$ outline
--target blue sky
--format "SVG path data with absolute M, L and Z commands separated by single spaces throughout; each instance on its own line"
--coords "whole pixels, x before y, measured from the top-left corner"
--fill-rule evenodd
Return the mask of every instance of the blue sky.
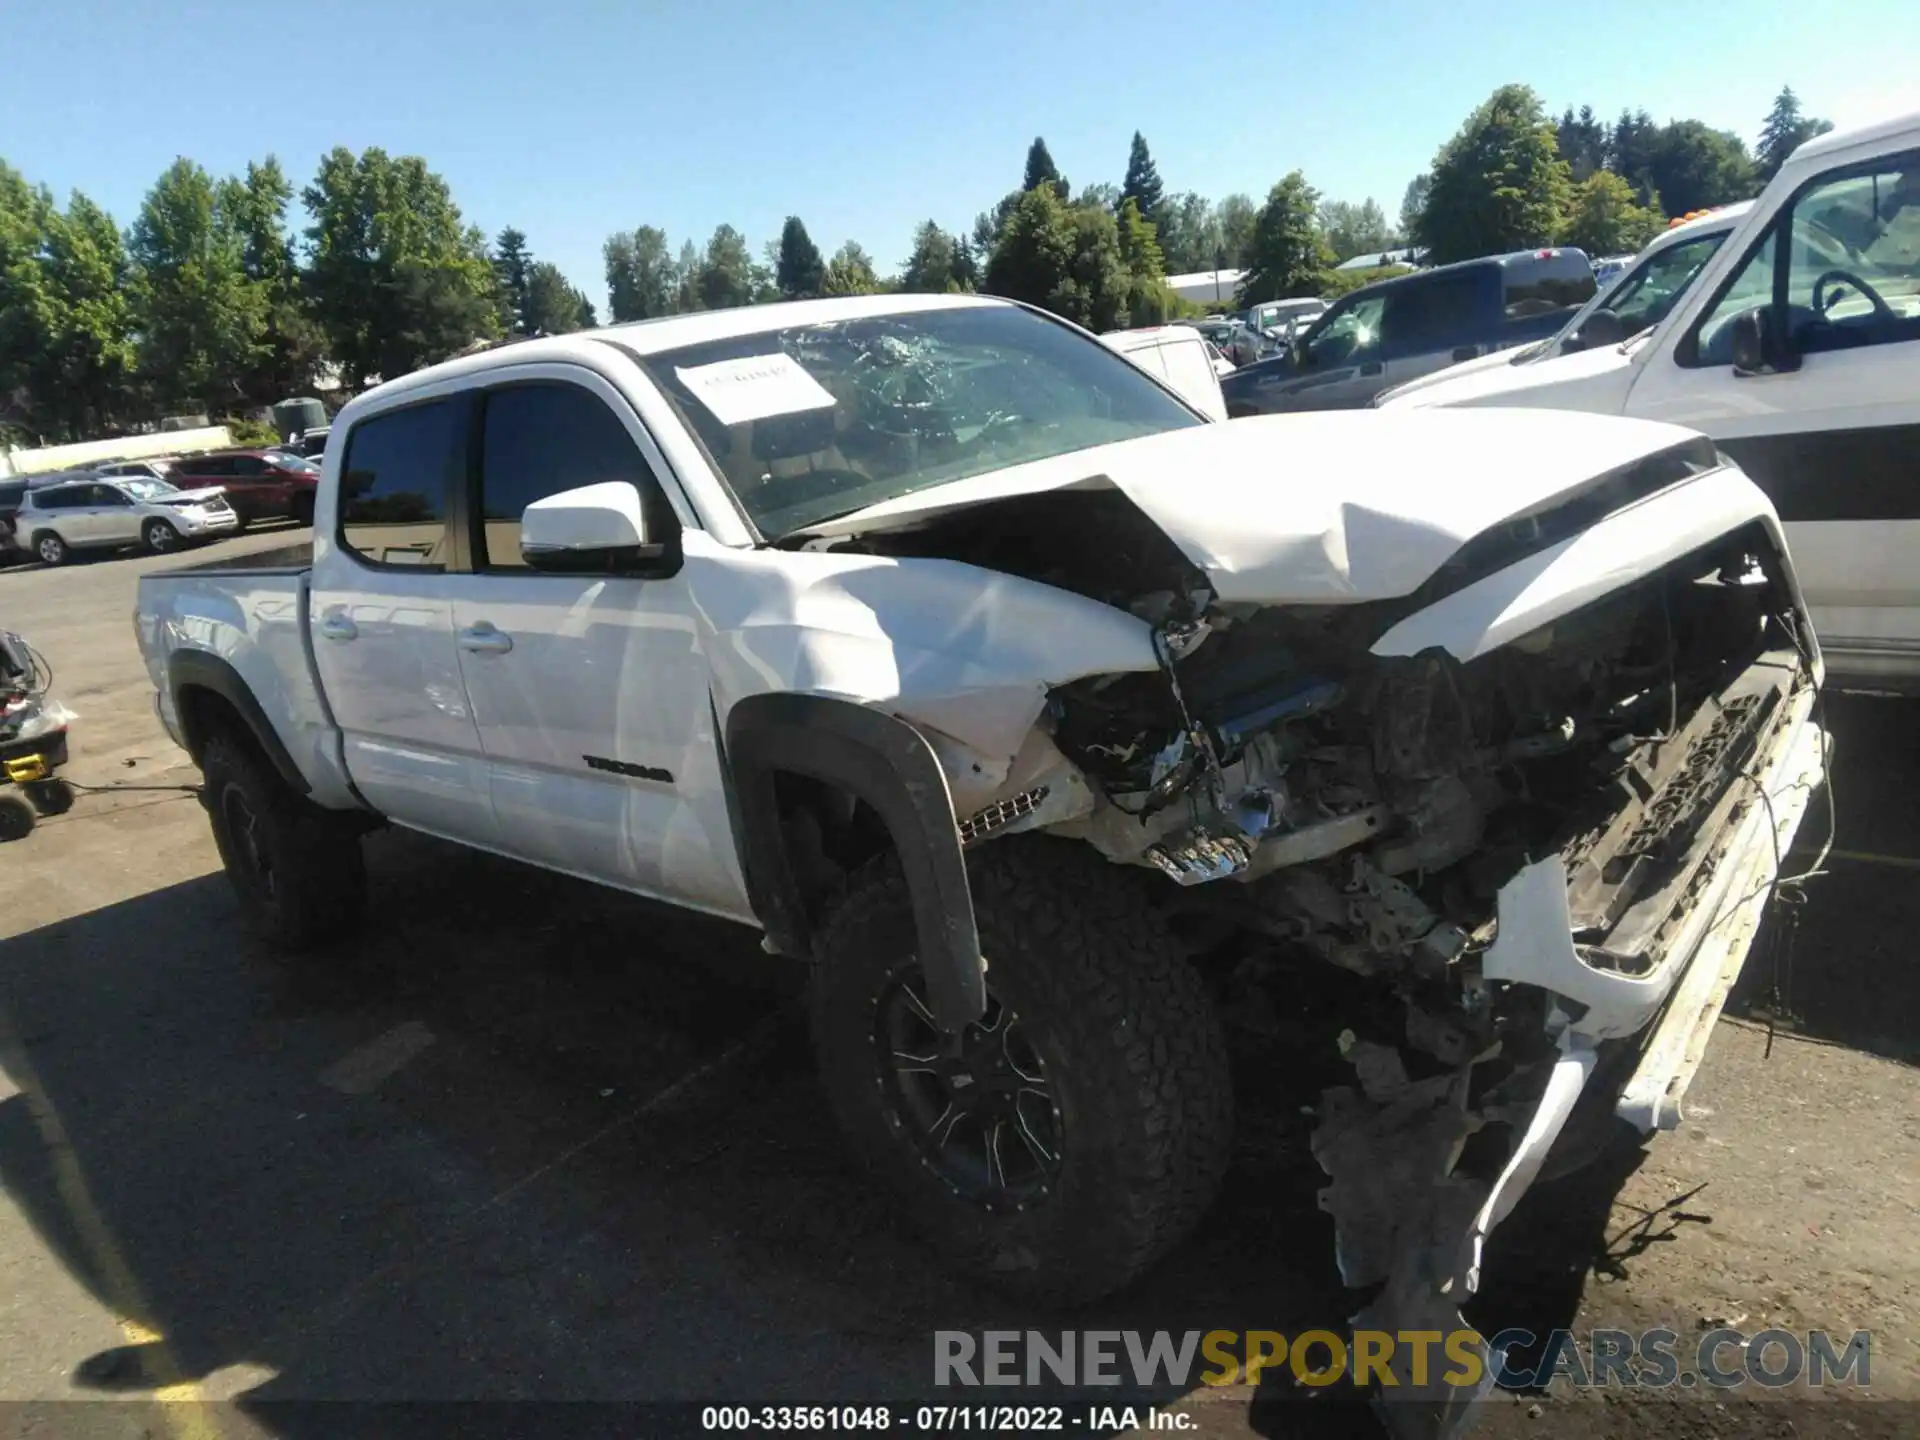
M 1920 50 L 1920 11 L 1911 0 L 1849 0 L 1838 30 L 1801 0 L 1626 0 L 1566 5 L 1429 0 L 1337 5 L 1221 0 L 1182 6 L 1111 0 L 872 0 L 809 4 L 762 0 L 518 0 L 305 0 L 296 6 L 221 0 L 0 0 L 0 156 L 62 199 L 77 186 L 128 224 L 153 178 L 182 153 L 221 175 L 271 151 L 300 185 L 334 144 L 422 155 L 447 178 L 466 217 L 491 235 L 510 223 L 602 305 L 601 243 L 612 230 L 653 223 L 677 245 L 729 221 L 757 248 L 798 212 L 824 251 L 857 238 L 885 271 L 898 266 L 920 219 L 961 227 L 1017 182 L 1028 142 L 1040 133 L 1073 184 L 1121 179 L 1133 130 L 1144 131 L 1168 189 L 1255 195 L 1296 166 L 1330 199 L 1374 198 L 1393 216 L 1405 185 L 1476 103 L 1503 81 L 1531 83 L 1554 110 L 1589 102 L 1604 115 L 1643 105 L 1659 120 L 1689 115 L 1752 138 L 1778 86 L 1791 82 L 1810 111 L 1851 125 L 1920 103 L 1910 61 Z

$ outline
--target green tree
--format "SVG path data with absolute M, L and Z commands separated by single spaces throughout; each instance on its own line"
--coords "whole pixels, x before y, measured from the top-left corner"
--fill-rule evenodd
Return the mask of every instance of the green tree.
M 1412 267 L 1403 265 L 1390 265 L 1356 270 L 1332 270 L 1324 273 L 1318 294 L 1321 298 L 1331 301 L 1374 282 L 1414 272 Z
M 206 170 L 183 157 L 166 170 L 147 195 L 131 232 L 131 256 L 141 271 L 139 328 L 142 366 L 162 405 L 191 404 L 213 415 L 225 414 L 247 399 L 242 381 L 250 373 L 267 324 L 268 296 L 247 276 L 243 234 Z
M 21 174 L 0 160 L 0 424 L 12 424 L 34 433 L 42 423 L 37 414 L 42 366 L 54 343 L 58 320 L 44 265 L 48 230 L 54 208 L 50 193 L 43 187 L 30 186 Z
M 1163 323 L 1174 312 L 1173 296 L 1167 285 L 1164 256 L 1153 225 L 1142 216 L 1132 196 L 1122 200 L 1115 221 L 1118 251 L 1127 276 L 1125 284 L 1125 306 L 1129 323 L 1139 326 Z
M 1417 235 L 1421 218 L 1426 207 L 1431 186 L 1431 177 L 1429 173 L 1423 172 L 1412 179 L 1403 194 L 1399 218 L 1399 231 L 1403 241 L 1412 242 Z
M 977 246 L 964 234 L 956 232 L 953 237 L 952 277 L 957 290 L 964 292 L 978 291 L 982 280 L 982 258 Z
M 699 262 L 697 284 L 701 309 L 731 308 L 753 303 L 758 285 L 755 265 L 744 237 L 730 225 L 722 224 L 715 229 Z
M 1730 132 L 1713 130 L 1695 119 L 1670 122 L 1657 132 L 1649 167 L 1651 194 L 1669 213 L 1679 214 L 1750 198 L 1758 188 L 1753 162 L 1740 138 Z
M 1457 134 L 1440 148 L 1432 165 L 1430 191 L 1417 231 L 1435 264 L 1546 244 L 1561 230 L 1571 185 L 1568 167 L 1558 156 L 1554 131 L 1532 89 L 1521 85 L 1504 85 L 1472 113 Z
M 915 293 L 947 293 L 964 288 L 956 274 L 956 240 L 931 219 L 916 228 L 912 251 L 902 269 L 899 285 L 902 290 Z
M 828 296 L 860 295 L 877 293 L 881 288 L 870 257 L 857 243 L 848 240 L 826 264 L 821 293 Z
M 358 155 L 339 146 L 323 158 L 315 178 L 302 195 L 313 222 L 307 229 L 309 303 L 349 388 L 359 388 L 374 374 L 389 379 L 445 358 L 499 334 L 498 283 L 480 230 L 465 224 L 445 182 L 418 157 L 392 157 L 373 147 Z
M 1755 157 L 1756 179 L 1761 184 L 1769 181 L 1796 149 L 1807 140 L 1833 129 L 1832 121 L 1804 116 L 1798 97 L 1790 86 L 1783 86 L 1764 121 Z
M 1096 182 L 1083 187 L 1071 203 L 1074 208 L 1100 208 L 1116 213 L 1122 196 L 1121 188 L 1109 182 Z
M 1276 299 L 1317 295 L 1332 258 L 1317 221 L 1318 194 L 1297 169 L 1274 185 L 1258 215 L 1252 245 L 1236 296 L 1236 304 L 1243 307 Z
M 1121 249 L 1118 223 L 1114 215 L 1097 207 L 1067 210 L 1072 246 L 1067 276 L 1055 292 L 1047 308 L 1099 334 L 1128 324 L 1133 278 Z
M 1064 315 L 1071 300 L 1066 294 L 1076 250 L 1076 234 L 1073 220 L 1051 186 L 1038 185 L 1023 194 L 1007 217 L 985 270 L 987 292 L 1041 306 Z
M 1215 210 L 1220 232 L 1220 252 L 1198 269 L 1243 268 L 1250 263 L 1258 215 L 1258 210 L 1251 198 L 1235 192 L 1219 200 Z
M 1656 188 L 1652 175 L 1660 129 L 1645 109 L 1634 111 L 1624 109 L 1611 129 L 1606 152 L 1606 167 L 1625 178 L 1634 185 L 1644 203 L 1650 203 Z
M 679 279 L 673 308 L 678 314 L 704 309 L 701 293 L 702 253 L 690 239 L 682 244 L 676 267 Z
M 681 275 L 670 251 L 665 232 L 655 227 L 641 226 L 630 232 L 622 232 L 609 237 L 603 248 L 611 321 L 617 323 L 646 319 L 675 312 Z
M 1357 205 L 1340 201 L 1328 202 L 1320 207 L 1319 215 L 1323 232 L 1337 262 L 1365 254 L 1377 254 L 1391 247 L 1394 236 L 1379 205 L 1370 198 Z
M 1609 127 L 1597 117 L 1591 106 L 1582 106 L 1577 115 L 1571 107 L 1566 110 L 1556 128 L 1556 139 L 1559 152 L 1569 165 L 1572 178 L 1576 184 L 1583 182 L 1596 171 L 1606 167 L 1609 138 Z
M 1182 274 L 1215 268 L 1217 258 L 1223 248 L 1220 226 L 1211 201 L 1196 193 L 1186 192 L 1167 197 L 1156 225 L 1157 237 L 1162 248 L 1168 274 Z
M 531 271 L 534 263 L 528 251 L 525 233 L 508 226 L 495 238 L 492 262 L 502 296 L 501 328 L 508 334 L 532 334 L 538 332 L 532 321 Z
M 1036 137 L 1029 148 L 1022 185 L 1023 192 L 1032 190 L 1044 184 L 1052 188 L 1057 198 L 1064 202 L 1071 196 L 1070 186 L 1055 164 L 1043 138 Z
M 1659 232 L 1663 222 L 1659 213 L 1639 204 L 1633 186 L 1624 178 L 1605 170 L 1597 170 L 1575 187 L 1561 243 L 1583 249 L 1591 258 L 1636 252 Z
M 592 323 L 591 310 L 584 295 L 572 286 L 556 266 L 548 262 L 534 262 L 528 267 L 526 279 L 527 294 L 523 333 L 530 336 L 565 334 Z
M 307 390 L 324 358 L 324 339 L 307 311 L 285 213 L 294 193 L 276 158 L 269 156 L 264 162 L 248 164 L 244 178 L 229 178 L 220 185 L 219 203 L 240 236 L 242 270 L 264 303 L 265 325 L 254 346 L 249 365 L 236 380 L 248 403 L 265 406 Z
M 120 231 L 109 216 L 82 193 L 75 192 L 65 213 L 47 210 L 43 267 L 47 346 L 34 361 L 33 387 L 43 428 L 73 439 L 97 435 L 132 418 L 132 380 L 136 359 L 132 337 L 133 317 L 128 293 L 130 268 Z
M 789 299 L 813 297 L 821 293 L 825 272 L 825 261 L 798 216 L 788 216 L 784 224 L 779 241 L 775 271 L 776 281 L 780 294 Z
M 1145 140 L 1137 130 L 1132 137 L 1129 160 L 1121 190 L 1121 200 L 1133 200 L 1141 218 L 1151 224 L 1158 225 L 1165 202 L 1164 187 Z

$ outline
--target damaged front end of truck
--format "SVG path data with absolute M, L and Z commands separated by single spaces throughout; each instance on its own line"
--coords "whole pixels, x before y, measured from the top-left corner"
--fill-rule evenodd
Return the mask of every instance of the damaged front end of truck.
M 1818 652 L 1771 509 L 1741 474 L 1698 438 L 1671 441 L 1476 529 L 1445 553 L 1326 602 L 1312 599 L 1314 567 L 1352 579 L 1406 527 L 1383 507 L 1342 509 L 1340 524 L 1249 556 L 1170 522 L 1148 489 L 1105 483 L 1008 497 L 871 532 L 850 543 L 866 553 L 957 559 L 1108 602 L 1150 626 L 1153 665 L 1050 685 L 1040 715 L 987 794 L 963 762 L 948 763 L 965 846 L 1039 829 L 1159 876 L 1164 903 L 1270 937 L 1289 965 L 1322 962 L 1367 978 L 1399 1001 L 1399 1032 L 1342 1035 L 1356 1081 L 1321 1096 L 1313 1138 L 1344 1280 L 1370 1297 L 1352 1321 L 1368 1330 L 1453 1332 L 1478 1285 L 1482 1242 L 1553 1156 L 1556 1170 L 1579 1161 L 1574 1111 L 1615 1112 L 1645 1131 L 1670 1125 L 1811 793 L 1824 777 L 1825 739 L 1809 718 L 1821 678 Z M 1410 1434 L 1448 1428 L 1470 1396 L 1399 1373 L 1389 1417 Z

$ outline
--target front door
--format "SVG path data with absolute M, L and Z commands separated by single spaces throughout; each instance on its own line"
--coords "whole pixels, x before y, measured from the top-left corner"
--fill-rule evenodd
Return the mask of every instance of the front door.
M 1785 524 L 1794 563 L 1832 670 L 1853 677 L 1920 675 L 1920 150 L 1839 167 L 1805 184 L 1759 237 L 1694 324 L 1651 359 L 1628 398 L 1628 413 L 1684 424 L 1707 432 L 1769 493 Z M 1770 373 L 1744 373 L 1733 366 L 1733 321 L 1756 310 L 1786 346 L 1787 362 Z
M 115 486 L 97 482 L 91 488 L 88 504 L 90 543 L 107 545 L 132 544 L 139 540 L 142 518 L 130 497 Z
M 679 524 L 658 478 L 665 470 L 658 451 L 627 401 L 602 376 L 556 364 L 479 395 L 481 448 L 472 475 L 467 573 L 453 578 L 459 661 L 489 764 L 493 802 L 505 848 L 536 863 L 742 919 L 749 918 L 721 786 L 707 667 L 686 571 L 658 579 L 545 573 L 527 568 L 519 550 L 519 520 L 529 502 L 589 484 L 623 480 L 641 490 L 658 525 Z
M 449 567 L 451 528 L 449 499 L 464 465 L 466 398 L 454 395 L 379 413 L 355 423 L 345 443 L 333 533 L 317 533 L 308 612 L 314 661 L 343 743 L 348 772 L 371 806 L 395 822 L 483 847 L 499 848 L 478 732 L 465 695 L 455 645 Z

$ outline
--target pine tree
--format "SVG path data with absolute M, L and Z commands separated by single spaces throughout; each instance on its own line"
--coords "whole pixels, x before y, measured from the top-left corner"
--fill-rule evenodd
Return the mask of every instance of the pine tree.
M 1058 199 L 1065 203 L 1071 195 L 1070 186 L 1055 164 L 1043 138 L 1036 137 L 1029 149 L 1022 187 L 1023 191 L 1030 191 L 1043 184 L 1051 185 Z
M 814 297 L 820 294 L 825 277 L 826 263 L 798 216 L 788 216 L 785 222 L 779 242 L 775 269 L 778 288 L 782 296 L 789 299 Z
M 526 236 L 515 228 L 507 227 L 496 236 L 493 264 L 503 295 L 502 325 L 508 333 L 531 334 L 529 312 L 532 259 L 526 245 Z
M 1763 183 L 1770 180 L 1795 150 L 1806 141 L 1833 128 L 1830 121 L 1805 117 L 1797 96 L 1790 86 L 1784 86 L 1775 99 L 1763 126 L 1756 152 L 1757 178 Z
M 1143 135 L 1137 131 L 1133 135 L 1129 161 L 1121 191 L 1121 200 L 1133 200 L 1141 218 L 1158 226 L 1164 206 L 1164 187 Z

